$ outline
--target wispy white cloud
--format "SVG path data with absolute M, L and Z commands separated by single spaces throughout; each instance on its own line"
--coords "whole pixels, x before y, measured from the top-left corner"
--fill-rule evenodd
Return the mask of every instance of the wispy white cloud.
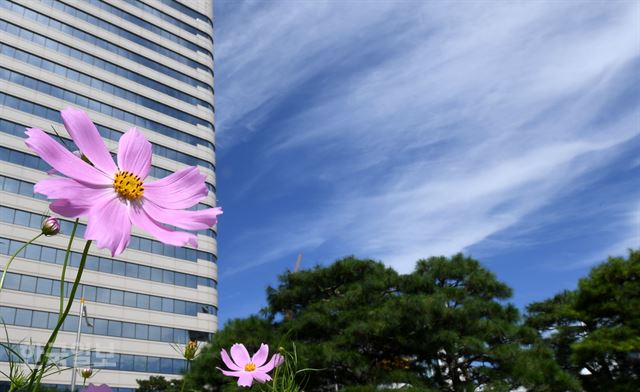
M 280 191 L 303 184 L 322 183 L 322 193 L 329 195 L 310 210 L 283 212 L 281 219 L 258 223 L 240 242 L 251 242 L 267 253 L 250 248 L 234 252 L 239 265 L 226 271 L 229 276 L 300 250 L 325 247 L 333 257 L 349 253 L 381 259 L 402 271 L 410 270 L 417 258 L 460 251 L 514 225 L 567 190 L 571 183 L 608 162 L 604 159 L 583 159 L 618 147 L 639 134 L 640 110 L 633 108 L 603 121 L 601 111 L 624 92 L 619 75 L 631 74 L 630 65 L 639 58 L 638 2 L 541 2 L 509 3 L 379 2 L 274 2 L 235 4 L 229 20 L 217 24 L 217 109 L 220 138 L 229 148 L 250 140 L 273 120 L 279 121 L 265 148 L 264 159 L 270 161 L 269 172 L 259 174 L 273 177 Z M 285 121 L 273 113 L 293 104 L 292 95 L 307 103 L 287 112 Z M 279 159 L 293 152 L 304 158 L 294 165 Z M 630 198 L 619 201 L 638 211 Z M 620 243 L 629 243 L 629 237 L 621 234 Z

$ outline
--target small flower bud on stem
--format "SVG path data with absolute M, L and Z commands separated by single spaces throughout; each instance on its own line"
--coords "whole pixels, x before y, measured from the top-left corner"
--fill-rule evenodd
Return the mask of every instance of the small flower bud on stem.
M 57 218 L 53 217 L 47 217 L 43 222 L 41 227 L 42 233 L 46 236 L 53 236 L 59 233 L 60 231 L 60 224 Z

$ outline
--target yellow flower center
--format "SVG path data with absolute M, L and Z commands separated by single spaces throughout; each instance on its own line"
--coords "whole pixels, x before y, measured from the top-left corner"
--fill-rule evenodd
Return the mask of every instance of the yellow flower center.
M 114 184 L 114 188 L 119 195 L 125 199 L 132 201 L 136 200 L 142 197 L 144 190 L 143 183 L 141 179 L 137 176 L 130 172 L 124 171 L 119 171 L 115 177 Z
M 251 363 L 246 364 L 244 368 L 244 370 L 250 372 L 255 370 L 256 369 L 256 365 L 255 364 L 250 362 Z

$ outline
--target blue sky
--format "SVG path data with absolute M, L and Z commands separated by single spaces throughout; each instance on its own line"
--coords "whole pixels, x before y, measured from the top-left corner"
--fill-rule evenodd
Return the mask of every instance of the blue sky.
M 640 3 L 632 1 L 465 2 L 409 1 L 282 1 L 242 2 L 217 0 L 215 4 L 215 72 L 218 200 L 225 212 L 219 223 L 219 298 L 221 327 L 226 320 L 255 313 L 265 304 L 265 287 L 277 284 L 277 275 L 293 268 L 298 253 L 304 253 L 302 268 L 328 263 L 347 255 L 380 260 L 402 272 L 410 272 L 418 258 L 463 252 L 477 258 L 514 289 L 513 302 L 520 307 L 576 285 L 577 280 L 608 255 L 624 255 L 630 247 L 640 247 Z

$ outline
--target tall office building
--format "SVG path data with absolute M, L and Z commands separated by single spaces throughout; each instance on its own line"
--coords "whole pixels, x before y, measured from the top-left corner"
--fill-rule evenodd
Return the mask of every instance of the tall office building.
M 135 125 L 153 145 L 153 164 L 150 177 L 161 178 L 188 165 L 197 165 L 205 175 L 210 194 L 196 208 L 215 207 L 215 174 L 212 0 L 0 0 L 0 269 L 15 250 L 38 233 L 41 221 L 48 213 L 48 201 L 32 192 L 34 183 L 48 176 L 49 166 L 24 145 L 25 127 L 38 127 L 53 135 L 56 131 L 71 151 L 74 147 L 60 120 L 59 110 L 71 106 L 85 110 L 97 126 L 109 149 L 115 153 L 119 137 Z M 184 345 L 190 339 L 205 341 L 217 328 L 217 261 L 216 228 L 198 232 L 199 249 L 169 247 L 134 227 L 129 248 L 118 257 L 92 246 L 82 280 L 88 318 L 79 319 L 79 294 L 57 340 L 53 354 L 62 366 L 71 366 L 76 329 L 81 321 L 82 333 L 78 366 L 103 369 L 89 381 L 109 384 L 116 391 L 131 391 L 137 387 L 136 379 L 146 379 L 151 375 L 178 376 L 186 363 L 170 344 Z M 10 337 L 24 355 L 37 356 L 37 346 L 45 343 L 58 316 L 61 270 L 73 221 L 63 219 L 62 234 L 38 239 L 15 259 L 0 294 L 0 313 Z M 80 224 L 65 281 L 71 282 L 75 277 L 82 249 L 85 224 Z M 73 372 L 69 370 L 46 378 L 44 384 L 69 386 Z M 0 348 L 0 371 L 8 371 L 7 354 Z

